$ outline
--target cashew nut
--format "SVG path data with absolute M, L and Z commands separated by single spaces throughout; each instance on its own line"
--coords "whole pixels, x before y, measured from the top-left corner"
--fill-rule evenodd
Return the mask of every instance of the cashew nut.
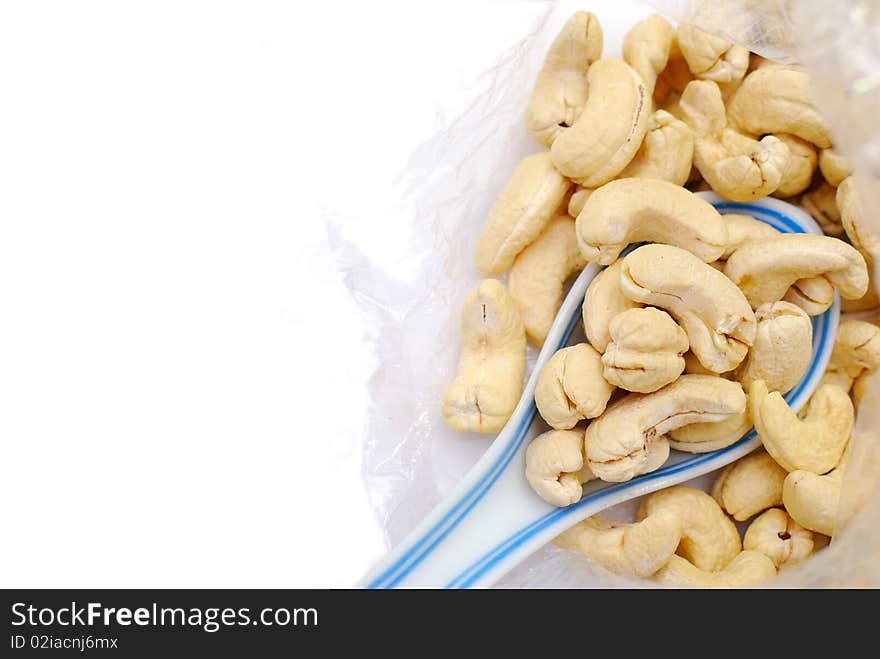
M 658 15 L 654 14 L 646 19 L 635 24 L 624 37 L 622 49 L 624 59 L 641 77 L 645 84 L 648 95 L 652 97 L 658 76 L 666 67 L 675 36 L 675 30 L 670 23 Z
M 661 450 L 669 451 L 665 433 L 689 423 L 719 421 L 745 410 L 746 398 L 739 384 L 716 376 L 684 375 L 670 385 L 650 394 L 629 394 L 607 408 L 606 412 L 588 426 L 585 436 L 586 455 L 592 472 L 602 480 L 616 482 L 626 481 L 641 473 L 645 473 L 652 464 L 650 453 L 660 454 Z M 654 468 L 660 467 L 661 461 Z
M 588 97 L 583 110 L 572 127 L 557 136 L 550 149 L 553 163 L 563 175 L 587 187 L 597 187 L 611 180 L 619 174 L 633 158 L 644 137 L 651 108 L 650 95 L 638 73 L 623 61 L 612 59 L 600 59 L 591 65 L 588 72 Z
M 846 178 L 852 174 L 852 167 L 850 161 L 829 147 L 822 150 L 819 157 L 819 167 L 826 181 L 831 185 L 836 187 Z
M 662 510 L 635 524 L 621 524 L 609 521 L 597 515 L 582 521 L 558 536 L 553 542 L 559 547 L 579 551 L 595 561 L 612 573 L 632 577 L 649 577 L 658 571 L 675 552 L 681 538 L 680 523 L 672 511 Z
M 527 157 L 520 162 L 492 209 L 479 239 L 476 251 L 476 266 L 485 275 L 496 275 L 507 271 L 512 265 L 516 256 L 540 234 L 562 202 L 571 185 L 554 167 L 547 151 Z
M 755 135 L 789 133 L 808 141 L 821 148 L 831 147 L 829 124 L 812 102 L 809 89 L 810 83 L 808 74 L 802 70 L 787 66 L 773 65 L 760 68 L 747 75 L 728 103 L 728 118 L 744 132 Z
M 721 83 L 730 83 L 743 78 L 749 65 L 749 50 L 719 37 L 705 32 L 691 25 L 682 24 L 678 26 L 677 37 L 679 47 L 693 75 L 700 79 L 711 80 Z
M 518 304 L 527 335 L 540 347 L 544 342 L 562 302 L 564 284 L 568 278 L 586 266 L 577 243 L 574 220 L 567 215 L 559 215 L 553 218 L 537 239 L 517 256 L 509 274 L 508 284 L 511 295 Z
M 756 336 L 756 318 L 743 294 L 724 274 L 704 263 L 687 251 L 669 245 L 653 244 L 639 247 L 624 258 L 620 278 L 621 289 L 626 296 L 635 301 L 665 309 L 678 321 L 687 334 L 691 349 L 704 366 L 715 373 L 722 373 L 733 369 L 743 361 Z M 733 254 L 732 258 L 751 245 L 747 245 Z
M 670 432 L 669 437 L 670 448 L 680 451 L 692 453 L 703 453 L 715 451 L 731 445 L 743 437 L 752 427 L 751 415 L 747 404 L 744 411 L 721 421 L 690 424 L 674 430 Z
M 587 72 L 591 64 L 601 56 L 603 44 L 603 35 L 598 21 L 593 14 L 580 11 L 570 17 L 549 48 L 533 89 L 526 116 L 526 125 L 529 132 L 537 141 L 549 147 L 558 135 L 574 124 L 583 109 L 588 95 Z
M 572 218 L 576 218 L 580 213 L 587 200 L 594 190 L 592 188 L 588 188 L 578 185 L 569 200 L 568 209 L 568 213 Z
M 844 466 L 842 465 L 826 475 L 818 475 L 810 471 L 802 470 L 793 471 L 786 476 L 783 486 L 783 502 L 788 513 L 795 521 L 803 527 L 827 536 L 834 536 Z
M 741 246 L 749 242 L 758 241 L 777 237 L 781 233 L 770 225 L 747 215 L 735 214 L 726 214 L 722 216 L 727 226 L 728 232 L 728 243 L 720 259 L 726 259 Z
M 688 125 L 664 110 L 658 110 L 649 117 L 646 135 L 641 146 L 633 159 L 621 173 L 618 178 L 640 177 L 665 180 L 682 187 L 688 179 L 692 166 L 694 145 L 692 132 Z
M 592 346 L 601 352 L 605 351 L 611 339 L 610 326 L 612 319 L 621 313 L 629 309 L 639 308 L 638 304 L 632 301 L 624 295 L 620 286 L 620 273 L 622 269 L 622 261 L 617 261 L 598 273 L 587 289 L 583 306 L 583 318 L 586 337 Z
M 602 376 L 602 364 L 600 355 L 590 344 L 582 343 L 558 350 L 548 361 L 540 371 L 535 390 L 535 400 L 539 413 L 550 426 L 557 429 L 568 429 L 574 427 L 580 420 L 596 418 L 603 413 L 614 389 Z
M 837 371 L 843 373 L 849 378 L 850 382 L 864 373 L 880 366 L 880 327 L 868 322 L 859 320 L 847 320 L 840 323 L 830 359 L 827 368 L 829 372 Z
M 603 376 L 610 383 L 631 392 L 650 393 L 676 380 L 682 372 L 685 365 L 683 357 L 689 346 L 687 336 L 668 314 L 656 308 L 649 307 L 628 310 L 614 317 L 610 325 L 611 341 L 601 359 L 604 366 Z
M 578 216 L 576 225 L 579 244 L 587 260 L 604 265 L 613 263 L 628 243 L 643 241 L 671 244 L 688 250 L 707 263 L 717 260 L 726 248 L 728 238 L 726 224 L 711 204 L 682 187 L 666 181 L 641 178 L 632 178 L 614 181 L 594 191 Z
M 498 280 L 486 279 L 468 294 L 463 305 L 461 324 L 462 349 L 456 377 L 445 392 L 442 413 L 447 423 L 455 430 L 494 433 L 503 427 L 516 407 L 522 392 L 526 357 L 525 331 L 516 304 L 503 285 Z
M 768 453 L 787 471 L 804 470 L 819 474 L 827 473 L 839 463 L 851 435 L 854 419 L 854 409 L 848 394 L 838 387 L 829 385 L 822 386 L 812 396 L 807 414 L 802 421 L 789 406 L 779 392 L 769 392 L 764 382 L 758 379 L 750 386 L 749 395 L 754 427 Z
M 813 189 L 803 194 L 800 200 L 801 206 L 816 220 L 825 235 L 838 236 L 844 232 L 840 214 L 836 200 L 836 188 L 824 181 Z
M 812 144 L 796 136 L 787 134 L 780 134 L 776 136 L 789 148 L 789 158 L 783 171 L 781 180 L 773 195 L 784 198 L 795 196 L 801 193 L 810 186 L 818 161 L 817 153 Z
M 873 260 L 873 254 L 880 252 L 880 239 L 866 226 L 863 209 L 858 192 L 856 179 L 851 175 L 839 184 L 836 194 L 836 203 L 839 209 L 842 225 L 853 246 L 858 249 L 869 263 Z
M 771 508 L 755 519 L 749 526 L 743 538 L 743 548 L 760 552 L 772 560 L 776 568 L 793 565 L 807 559 L 814 551 L 813 533 L 797 523 L 781 508 Z
M 810 316 L 815 316 L 825 312 L 832 305 L 834 298 L 834 288 L 828 280 L 821 276 L 796 280 L 783 297 L 783 301 L 789 302 L 797 306 Z
M 724 274 L 742 290 L 752 307 L 756 308 L 764 303 L 777 301 L 783 298 L 791 285 L 803 278 L 821 276 L 828 280 L 846 299 L 858 299 L 864 295 L 869 285 L 867 268 L 864 258 L 856 249 L 841 240 L 825 236 L 791 233 L 768 240 L 746 244 L 733 253 L 727 261 Z
M 525 457 L 525 472 L 527 481 L 538 495 L 552 505 L 563 507 L 578 502 L 582 495 L 582 484 L 594 478 L 583 460 L 583 430 L 550 430 L 536 437 L 527 447 Z
M 720 473 L 713 486 L 712 495 L 722 508 L 737 521 L 743 521 L 768 508 L 782 504 L 783 482 L 787 473 L 769 454 L 762 450 L 748 455 L 729 465 Z
M 762 585 L 776 576 L 776 570 L 772 560 L 760 552 L 747 550 L 739 553 L 724 569 L 714 572 L 702 570 L 680 556 L 672 556 L 663 568 L 656 573 L 654 580 L 669 586 L 721 588 L 754 587 Z

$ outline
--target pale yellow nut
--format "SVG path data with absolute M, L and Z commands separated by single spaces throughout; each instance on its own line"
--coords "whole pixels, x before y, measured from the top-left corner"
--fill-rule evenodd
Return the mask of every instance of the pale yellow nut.
M 568 209 L 568 213 L 572 218 L 576 218 L 580 213 L 587 200 L 594 190 L 591 188 L 585 188 L 582 186 L 578 186 L 569 199 Z
M 880 238 L 869 228 L 861 202 L 857 185 L 857 178 L 850 176 L 839 184 L 836 194 L 836 203 L 839 208 L 842 226 L 853 246 L 860 251 L 867 261 L 871 262 L 876 254 L 880 251 Z
M 694 146 L 693 133 L 687 124 L 662 109 L 651 115 L 645 137 L 641 146 L 633 159 L 621 173 L 618 178 L 638 177 L 665 180 L 680 186 L 686 183 L 691 172 Z
M 800 200 L 801 205 L 816 221 L 825 234 L 831 236 L 841 236 L 844 230 L 836 199 L 837 189 L 826 182 L 822 182 L 817 186 L 803 194 Z
M 804 470 L 793 471 L 786 476 L 783 487 L 783 502 L 788 513 L 798 524 L 817 533 L 832 537 L 835 532 L 837 513 L 840 500 L 840 492 L 843 473 L 843 466 L 823 476 Z
M 654 14 L 646 19 L 635 24 L 624 37 L 622 49 L 624 59 L 641 77 L 644 82 L 649 96 L 653 94 L 658 76 L 666 67 L 675 37 L 675 28 L 667 21 L 658 15 Z
M 756 318 L 742 292 L 723 274 L 683 249 L 667 245 L 654 244 L 639 247 L 624 258 L 620 275 L 621 289 L 626 296 L 634 301 L 662 308 L 669 312 L 685 330 L 693 352 L 704 366 L 715 373 L 722 373 L 733 369 L 743 361 L 756 336 Z M 733 258 L 749 245 L 734 253 Z
M 667 586 L 717 588 L 758 587 L 765 584 L 776 576 L 776 570 L 772 560 L 760 552 L 746 550 L 738 554 L 724 569 L 714 572 L 702 570 L 680 556 L 672 556 L 663 568 L 656 573 L 655 580 Z
M 711 496 L 701 490 L 691 487 L 679 485 L 664 489 L 649 495 L 642 500 L 639 511 L 639 519 L 645 519 L 661 512 L 671 513 L 681 523 L 681 542 L 676 553 L 702 569 L 712 571 L 723 569 L 741 550 L 740 536 L 734 524 Z
M 841 155 L 829 147 L 821 151 L 819 158 L 819 167 L 826 181 L 831 185 L 836 187 L 845 179 L 852 174 L 852 166 L 848 159 Z
M 864 371 L 861 375 L 854 379 L 850 393 L 855 409 L 858 410 L 865 396 L 870 388 L 873 384 L 872 375 L 873 377 L 873 371 Z
M 688 24 L 679 24 L 677 32 L 678 45 L 693 75 L 698 78 L 724 83 L 729 83 L 743 78 L 749 65 L 749 51 L 722 38 L 708 33 Z
M 622 267 L 622 261 L 618 261 L 598 273 L 587 289 L 582 310 L 585 333 L 590 344 L 600 352 L 604 352 L 611 340 L 610 328 L 611 320 L 623 311 L 640 307 L 638 303 L 634 302 L 624 295 L 620 286 L 620 274 Z
M 558 350 L 542 368 L 536 383 L 535 396 L 536 405 L 541 416 L 552 427 L 558 429 L 568 429 L 574 427 L 580 420 L 596 418 L 603 413 L 615 387 L 604 379 L 602 372 L 603 367 L 600 354 L 589 344 L 582 343 Z
M 746 243 L 768 239 L 777 237 L 781 233 L 769 224 L 747 215 L 737 214 L 726 214 L 722 216 L 727 226 L 728 232 L 728 241 L 721 259 L 727 259 L 737 249 Z
M 475 261 L 479 271 L 485 275 L 495 275 L 508 271 L 517 255 L 539 235 L 558 209 L 571 185 L 554 167 L 547 151 L 527 157 L 521 161 L 491 210 L 477 245 Z
M 803 561 L 813 553 L 814 546 L 813 533 L 796 522 L 781 508 L 771 508 L 752 521 L 743 537 L 743 548 L 760 552 L 772 560 L 777 569 L 783 566 L 790 566 Z
M 789 133 L 808 141 L 821 148 L 831 147 L 829 124 L 811 100 L 809 75 L 799 68 L 775 65 L 762 67 L 747 75 L 728 103 L 728 118 L 743 132 L 754 135 Z
M 811 399 L 808 412 L 802 421 L 790 407 L 779 392 L 769 392 L 764 382 L 759 380 L 753 383 L 749 391 L 750 402 L 755 430 L 769 454 L 787 471 L 804 470 L 819 474 L 825 473 L 837 466 L 840 461 L 851 435 L 854 419 L 854 408 L 848 395 L 837 386 L 824 386 L 818 389 Z
M 670 448 L 680 451 L 691 453 L 703 453 L 715 451 L 731 445 L 743 437 L 752 427 L 751 415 L 747 404 L 745 411 L 718 422 L 697 423 L 684 426 L 670 432 L 669 437 Z
M 853 379 L 880 366 L 880 327 L 872 323 L 861 320 L 847 320 L 840 323 L 830 359 L 828 365 L 829 370 L 844 371 L 849 377 Z
M 578 551 L 592 559 L 610 572 L 624 576 L 640 578 L 649 577 L 659 570 L 675 552 L 681 537 L 680 523 L 672 511 L 660 511 L 637 523 L 623 524 L 609 521 L 597 515 L 580 522 L 557 537 L 554 542 L 558 547 Z
M 533 89 L 526 116 L 526 125 L 529 132 L 537 141 L 549 147 L 558 135 L 572 125 L 580 115 L 588 97 L 587 73 L 591 63 L 601 57 L 603 37 L 599 22 L 593 14 L 580 11 L 570 17 L 549 48 Z
M 518 255 L 511 269 L 508 280 L 510 294 L 518 304 L 527 335 L 538 347 L 542 346 L 551 327 L 562 302 L 564 284 L 573 275 L 582 270 L 586 263 L 577 244 L 574 220 L 567 215 L 556 215 L 536 240 Z
M 489 279 L 483 281 L 469 293 L 464 302 L 461 320 L 461 352 L 457 375 L 445 392 L 442 409 L 444 420 L 455 430 L 469 432 L 496 433 L 503 427 L 516 407 L 522 392 L 526 357 L 525 331 L 516 304 L 500 281 Z
M 789 158 L 783 171 L 781 180 L 773 195 L 778 197 L 785 198 L 794 196 L 803 192 L 810 186 L 818 161 L 818 155 L 813 145 L 805 140 L 789 134 L 780 134 L 775 136 L 782 141 L 789 148 Z
M 525 462 L 525 473 L 528 483 L 539 496 L 550 504 L 561 507 L 567 506 L 579 501 L 582 495 L 582 484 L 594 478 L 584 463 L 583 446 L 583 430 L 551 430 L 540 435 L 533 440 L 526 449 Z
M 833 369 L 826 369 L 817 387 L 817 389 L 825 385 L 830 385 L 835 386 L 841 389 L 845 392 L 849 393 L 854 383 L 854 378 L 848 375 L 846 371 Z M 801 412 L 799 416 L 803 417 L 808 409 L 808 405 Z
M 728 239 L 726 223 L 711 204 L 687 190 L 667 181 L 642 178 L 629 178 L 612 182 L 594 191 L 578 216 L 576 226 L 580 248 L 588 261 L 606 265 L 613 263 L 629 243 L 644 241 L 671 244 L 687 250 L 706 263 L 717 260 L 725 249 Z
M 655 462 L 650 455 L 655 450 L 655 459 L 660 452 L 655 446 L 668 447 L 665 433 L 689 423 L 719 421 L 745 410 L 746 398 L 739 384 L 715 376 L 685 375 L 666 387 L 649 394 L 629 394 L 607 408 L 605 413 L 588 425 L 585 437 L 586 455 L 592 472 L 602 480 L 616 482 L 629 480 L 652 466 Z
M 656 308 L 630 309 L 614 317 L 610 325 L 611 342 L 602 356 L 604 378 L 612 384 L 631 392 L 650 393 L 672 382 L 680 376 L 685 366 L 683 355 L 689 348 L 687 336 L 668 314 Z
M 734 376 L 747 391 L 754 380 L 763 380 L 769 390 L 786 393 L 800 381 L 809 367 L 812 355 L 812 324 L 809 317 L 802 309 L 788 302 L 775 302 L 762 305 L 756 309 L 757 331 L 755 340 L 745 360 L 737 370 Z
M 591 65 L 588 74 L 589 95 L 583 110 L 573 126 L 557 136 L 551 148 L 552 161 L 562 174 L 586 187 L 595 188 L 615 178 L 633 158 L 644 137 L 651 108 L 650 95 L 639 75 L 622 60 L 600 59 Z
M 810 316 L 814 316 L 822 314 L 830 307 L 834 300 L 834 288 L 828 280 L 821 276 L 796 280 L 784 295 L 783 301 L 789 302 L 797 306 Z
M 782 234 L 778 238 L 746 244 L 731 255 L 726 264 L 724 274 L 741 289 L 753 308 L 782 299 L 792 284 L 801 279 L 820 276 L 828 280 L 846 299 L 858 299 L 864 295 L 869 285 L 867 268 L 864 258 L 855 248 L 839 239 L 809 234 Z
M 728 125 L 723 99 L 718 85 L 709 80 L 696 80 L 689 83 L 679 102 L 684 121 L 694 130 L 694 164 L 715 192 L 727 198 L 737 201 L 749 201 L 773 193 L 780 184 L 790 157 L 788 146 L 775 136 L 769 135 L 757 140 L 731 129 Z
M 720 474 L 713 485 L 712 495 L 722 508 L 737 521 L 744 521 L 756 514 L 774 506 L 782 505 L 783 483 L 787 473 L 765 450 L 759 450 L 727 466 Z

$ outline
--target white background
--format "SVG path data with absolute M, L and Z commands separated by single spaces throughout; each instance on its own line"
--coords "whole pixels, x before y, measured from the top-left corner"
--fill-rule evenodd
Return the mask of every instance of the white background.
M 382 257 L 384 205 L 393 203 L 391 185 L 412 149 L 465 107 L 472 81 L 527 31 L 544 9 L 541 3 L 468 0 L 429 3 L 380 0 L 367 2 L 163 1 L 148 2 L 7 2 L 0 6 L 0 495 L 0 587 L 292 587 L 352 585 L 385 549 L 359 477 L 362 430 L 367 408 L 365 383 L 373 364 L 360 314 L 344 290 L 326 246 L 327 219 Z

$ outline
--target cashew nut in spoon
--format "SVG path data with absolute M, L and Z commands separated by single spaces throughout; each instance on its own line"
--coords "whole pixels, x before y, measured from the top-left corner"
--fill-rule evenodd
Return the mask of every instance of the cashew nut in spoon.
M 583 452 L 583 430 L 550 430 L 536 437 L 528 446 L 525 456 L 525 473 L 527 481 L 539 496 L 552 505 L 563 507 L 579 501 L 582 495 L 582 484 L 594 478 L 585 463 Z
M 729 465 L 722 471 L 713 484 L 712 495 L 722 508 L 737 521 L 743 521 L 769 508 L 782 504 L 783 483 L 787 473 L 766 451 L 761 450 L 750 454 Z
M 580 420 L 596 418 L 603 413 L 615 387 L 606 381 L 602 374 L 603 366 L 600 355 L 590 344 L 582 343 L 561 349 L 552 356 L 540 371 L 535 390 L 535 400 L 537 408 L 542 417 L 552 427 L 558 429 L 568 429 L 574 427 Z
M 622 261 L 617 261 L 598 273 L 587 289 L 583 305 L 583 318 L 585 333 L 588 340 L 599 352 L 604 352 L 611 340 L 610 325 L 613 318 L 629 309 L 640 308 L 639 304 L 634 302 L 624 295 L 620 285 L 620 273 L 622 269 Z
M 814 547 L 813 532 L 801 526 L 795 521 L 782 508 L 770 508 L 751 522 L 743 538 L 743 548 L 760 552 L 772 560 L 777 569 L 786 566 L 790 566 L 803 561 L 813 553 Z
M 669 439 L 670 447 L 676 450 L 691 453 L 704 453 L 716 451 L 731 445 L 743 437 L 752 428 L 752 421 L 747 399 L 747 404 L 744 411 L 721 421 L 690 424 L 674 430 L 669 433 Z

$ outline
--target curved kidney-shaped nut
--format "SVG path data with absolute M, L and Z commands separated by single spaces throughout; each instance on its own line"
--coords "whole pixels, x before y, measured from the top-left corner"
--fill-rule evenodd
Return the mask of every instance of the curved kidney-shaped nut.
M 793 565 L 807 559 L 814 551 L 813 533 L 797 523 L 781 508 L 771 508 L 755 519 L 749 526 L 743 538 L 743 548 L 760 552 L 772 560 L 775 566 L 779 568 L 784 565 Z
M 803 310 L 809 316 L 815 316 L 823 313 L 832 305 L 834 298 L 834 288 L 828 280 L 823 277 L 812 277 L 795 281 L 785 294 L 783 301 L 791 303 Z
M 747 75 L 728 103 L 728 118 L 744 132 L 755 135 L 789 133 L 808 141 L 821 148 L 831 147 L 829 124 L 812 102 L 809 89 L 810 83 L 808 74 L 800 69 L 784 66 L 764 66 Z
M 773 193 L 780 184 L 790 156 L 788 146 L 775 136 L 769 135 L 758 141 L 729 128 L 721 92 L 717 84 L 707 80 L 696 80 L 689 83 L 679 102 L 683 119 L 694 130 L 694 164 L 704 178 L 718 194 L 736 201 L 749 201 Z
M 609 407 L 605 413 L 588 426 L 585 436 L 586 455 L 591 469 L 595 475 L 603 480 L 617 482 L 629 480 L 643 471 L 650 461 L 648 454 L 655 444 L 668 445 L 664 435 L 671 430 L 690 423 L 722 420 L 745 410 L 746 398 L 739 384 L 714 376 L 686 375 L 669 385 L 651 394 L 629 394 Z
M 461 354 L 456 377 L 446 390 L 442 410 L 446 422 L 455 430 L 469 432 L 496 433 L 503 427 L 515 408 L 522 392 L 525 370 L 526 348 L 525 333 L 516 304 L 499 281 L 489 279 L 481 282 L 465 299 L 461 320 Z
M 787 473 L 769 454 L 762 450 L 751 454 L 727 466 L 718 477 L 713 486 L 712 495 L 722 508 L 737 521 L 743 521 L 768 508 L 782 504 L 783 482 Z
M 715 500 L 705 492 L 691 487 L 679 485 L 667 488 L 651 494 L 644 498 L 639 508 L 639 519 L 645 519 L 661 512 L 670 513 L 677 518 L 681 526 L 681 542 L 676 553 L 702 569 L 712 571 L 723 569 L 741 550 L 740 537 L 735 525 L 721 509 Z
M 620 287 L 620 274 L 622 267 L 622 261 L 618 261 L 597 274 L 588 287 L 582 309 L 585 333 L 591 345 L 600 352 L 604 352 L 611 340 L 610 327 L 611 321 L 619 314 L 627 310 L 636 308 L 640 306 L 624 295 Z
M 558 135 L 574 124 L 582 111 L 588 95 L 587 74 L 590 65 L 602 55 L 603 35 L 598 21 L 592 13 L 578 11 L 570 17 L 550 46 L 534 86 L 526 115 L 526 125 L 529 132 L 537 141 L 549 147 Z
M 687 334 L 691 349 L 704 366 L 714 372 L 721 373 L 731 370 L 742 362 L 756 335 L 756 318 L 742 292 L 722 273 L 701 261 L 691 253 L 673 246 L 655 244 L 639 247 L 624 258 L 620 278 L 622 292 L 632 300 L 666 309 L 681 325 Z M 733 258 L 748 245 L 734 254 Z
M 800 525 L 815 532 L 829 536 L 834 536 L 843 470 L 839 468 L 824 476 L 803 470 L 792 471 L 785 479 L 783 486 L 783 502 L 789 515 Z
M 535 390 L 535 400 L 539 413 L 550 426 L 557 429 L 568 429 L 574 427 L 580 420 L 595 418 L 602 414 L 615 388 L 603 378 L 602 371 L 603 367 L 600 354 L 589 344 L 582 343 L 558 350 L 548 361 L 540 371 Z
M 716 422 L 690 424 L 677 429 L 670 432 L 669 438 L 670 448 L 680 451 L 692 453 L 703 453 L 715 451 L 731 445 L 743 437 L 752 427 L 751 416 L 747 406 L 745 411 L 722 421 Z
M 850 437 L 854 420 L 854 409 L 848 394 L 835 386 L 824 386 L 818 389 L 811 399 L 808 412 L 802 421 L 790 408 L 779 392 L 769 392 L 763 381 L 758 380 L 753 383 L 749 392 L 754 427 L 768 453 L 787 471 L 804 470 L 822 474 L 834 468 L 839 463 Z
M 601 59 L 591 65 L 588 74 L 589 95 L 583 110 L 573 126 L 557 136 L 551 148 L 552 161 L 561 173 L 586 187 L 597 187 L 611 180 L 619 174 L 633 158 L 644 137 L 651 108 L 650 96 L 639 74 L 623 61 L 612 59 Z
M 644 241 L 670 244 L 686 249 L 707 263 L 717 260 L 725 249 L 728 238 L 726 224 L 712 205 L 684 188 L 665 181 L 641 178 L 631 178 L 614 181 L 594 191 L 578 216 L 576 226 L 580 247 L 587 260 L 606 265 L 613 263 L 628 243 Z
M 856 179 L 851 176 L 840 183 L 837 189 L 835 200 L 840 212 L 841 223 L 853 246 L 858 249 L 869 263 L 873 261 L 874 255 L 880 252 L 880 238 L 866 226 L 863 209 L 858 192 Z
M 825 235 L 838 236 L 842 234 L 844 230 L 841 220 L 841 215 L 837 205 L 836 197 L 837 189 L 826 182 L 823 182 L 813 189 L 803 194 L 800 200 L 801 206 L 816 220 Z
M 718 588 L 754 587 L 762 585 L 776 576 L 776 570 L 772 560 L 760 552 L 747 550 L 739 553 L 724 569 L 714 572 L 702 570 L 680 556 L 672 556 L 663 568 L 656 573 L 655 580 L 668 586 Z
M 819 158 L 819 167 L 822 174 L 826 181 L 831 185 L 836 187 L 845 179 L 852 174 L 852 166 L 848 159 L 847 159 L 832 149 L 828 148 L 821 151 Z
M 475 261 L 479 271 L 486 275 L 495 275 L 507 271 L 512 265 L 516 256 L 540 234 L 561 204 L 571 185 L 554 167 L 547 151 L 524 158 L 520 163 L 494 205 L 484 227 L 477 245 Z
M 683 357 L 689 346 L 687 336 L 668 314 L 656 308 L 631 309 L 615 316 L 610 323 L 611 341 L 602 357 L 604 378 L 612 384 L 631 392 L 650 393 L 676 380 L 682 372 L 685 365 Z
M 867 268 L 864 258 L 856 249 L 839 239 L 809 234 L 783 234 L 776 238 L 744 245 L 730 256 L 725 267 L 724 274 L 741 289 L 753 308 L 782 299 L 792 284 L 803 278 L 820 276 L 826 278 L 846 299 L 858 299 L 864 295 L 869 285 Z
M 576 218 L 582 210 L 593 190 L 592 188 L 586 188 L 582 186 L 577 186 L 576 190 L 569 199 L 568 209 L 568 213 L 572 218 Z
M 677 32 L 678 45 L 693 75 L 698 78 L 724 83 L 740 80 L 745 76 L 749 63 L 749 51 L 722 38 L 708 33 L 688 24 L 679 24 Z
M 524 249 L 517 257 L 509 274 L 508 285 L 511 295 L 518 304 L 527 335 L 538 345 L 542 346 L 562 302 L 564 284 L 569 277 L 583 268 L 585 263 L 577 243 L 574 220 L 566 214 L 555 217 L 533 243 Z
M 675 30 L 670 23 L 658 15 L 654 14 L 646 19 L 635 24 L 624 37 L 622 49 L 624 59 L 641 77 L 644 82 L 649 96 L 653 95 L 656 82 L 659 75 L 666 67 L 675 36 Z
M 872 370 L 880 366 L 880 327 L 868 322 L 860 320 L 847 320 L 840 323 L 832 352 L 828 365 L 828 369 L 834 371 L 844 371 L 852 380 L 868 370 Z
M 810 186 L 818 161 L 818 155 L 812 144 L 793 135 L 781 134 L 776 136 L 789 148 L 789 158 L 783 171 L 781 180 L 773 195 L 784 198 L 795 196 L 801 193 Z
M 726 214 L 722 216 L 727 226 L 728 232 L 728 243 L 720 259 L 727 259 L 733 252 L 746 243 L 774 238 L 781 233 L 770 225 L 747 215 L 735 214 Z
M 594 478 L 585 465 L 583 451 L 583 430 L 552 430 L 541 434 L 532 441 L 526 449 L 525 460 L 525 473 L 527 481 L 539 496 L 552 505 L 563 507 L 579 501 L 582 495 L 582 484 Z
M 775 302 L 762 305 L 755 311 L 757 322 L 757 334 L 751 349 L 745 360 L 737 370 L 735 377 L 747 391 L 754 380 L 763 380 L 769 390 L 786 393 L 799 382 L 808 369 L 812 355 L 812 324 L 809 317 L 802 309 L 788 302 Z
M 632 524 L 622 524 L 606 520 L 598 515 L 582 521 L 558 536 L 554 541 L 557 546 L 581 552 L 610 572 L 624 576 L 646 578 L 657 572 L 675 552 L 681 537 L 680 524 L 673 512 L 663 510 L 649 516 L 640 522 Z
M 694 146 L 693 133 L 687 124 L 662 109 L 651 115 L 645 137 L 641 146 L 633 159 L 621 173 L 618 178 L 649 178 L 665 180 L 682 187 L 687 181 L 691 172 Z

